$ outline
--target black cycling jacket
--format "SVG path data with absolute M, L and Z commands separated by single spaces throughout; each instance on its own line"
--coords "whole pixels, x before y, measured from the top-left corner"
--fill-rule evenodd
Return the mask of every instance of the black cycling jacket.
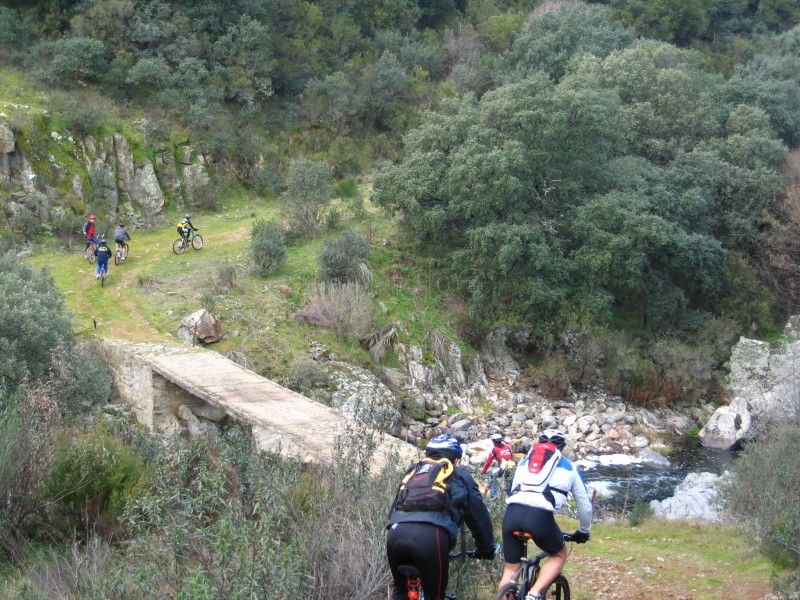
M 475 541 L 476 549 L 481 553 L 489 553 L 494 545 L 493 528 L 489 512 L 482 499 L 478 486 L 467 469 L 459 466 L 450 477 L 447 484 L 447 493 L 449 497 L 448 509 L 444 511 L 428 512 L 409 512 L 398 510 L 393 510 L 389 517 L 387 528 L 396 523 L 407 522 L 415 522 L 428 523 L 442 527 L 448 532 L 451 548 L 455 545 L 459 528 L 462 522 L 466 523 Z

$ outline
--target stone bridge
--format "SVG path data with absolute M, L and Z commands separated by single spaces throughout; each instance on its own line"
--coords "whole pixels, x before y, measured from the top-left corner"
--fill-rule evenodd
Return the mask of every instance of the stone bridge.
M 347 418 L 336 410 L 307 398 L 254 373 L 215 352 L 188 346 L 149 344 L 136 344 L 114 340 L 102 340 L 105 354 L 114 373 L 118 399 L 131 405 L 139 421 L 153 430 L 177 432 L 187 427 L 191 434 L 227 417 L 251 426 L 256 442 L 262 450 L 281 454 L 307 462 L 329 462 L 336 458 L 337 441 L 351 429 L 359 429 L 359 439 L 363 440 L 365 425 Z M 373 465 L 377 468 L 389 461 L 406 465 L 416 457 L 417 451 L 413 446 L 376 430 L 370 430 L 375 436 L 377 444 Z

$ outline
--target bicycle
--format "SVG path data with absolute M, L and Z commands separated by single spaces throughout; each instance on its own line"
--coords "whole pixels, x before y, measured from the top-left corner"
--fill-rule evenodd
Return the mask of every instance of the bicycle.
M 524 600 L 531 586 L 539 575 L 541 561 L 549 555 L 542 551 L 532 558 L 527 558 L 527 543 L 532 537 L 529 533 L 514 531 L 514 535 L 524 542 L 524 550 L 521 559 L 522 565 L 520 569 L 522 576 L 522 581 L 509 583 L 503 586 L 496 595 L 495 600 Z M 568 581 L 563 574 L 559 574 L 544 593 L 544 599 L 549 600 L 570 600 L 570 590 Z M 564 542 L 572 542 L 572 534 L 563 534 Z
M 94 263 L 96 259 L 94 252 L 96 247 L 95 243 L 90 241 L 86 248 L 84 252 L 84 258 L 90 263 Z
M 195 230 L 190 230 L 187 237 L 182 236 L 173 243 L 173 252 L 177 255 L 181 254 L 185 251 L 189 244 L 196 250 L 200 250 L 205 245 L 201 235 L 195 233 Z
M 107 271 L 105 267 L 101 267 L 99 275 L 100 275 L 99 279 L 101 287 L 104 287 L 104 283 L 107 275 Z
M 424 600 L 424 595 L 422 583 L 421 573 L 417 567 L 412 565 L 401 565 L 397 568 L 399 575 L 406 577 L 406 596 L 407 600 Z M 475 550 L 463 550 L 459 552 L 452 552 L 448 555 L 451 560 L 460 558 L 473 557 L 477 554 Z M 456 596 L 445 592 L 445 600 L 458 600 Z M 390 600 L 391 598 L 391 590 L 390 592 Z
M 117 266 L 126 260 L 128 256 L 129 245 L 124 242 L 120 245 L 118 242 L 114 258 L 114 262 Z

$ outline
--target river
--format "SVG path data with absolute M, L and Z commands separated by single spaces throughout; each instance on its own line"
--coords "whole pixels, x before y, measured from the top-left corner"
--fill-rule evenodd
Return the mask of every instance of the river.
M 703 447 L 696 436 L 679 438 L 673 442 L 673 452 L 667 457 L 672 465 L 672 468 L 654 468 L 636 464 L 609 466 L 599 466 L 585 471 L 587 482 L 595 491 L 595 506 L 599 509 L 613 512 L 628 511 L 637 499 L 648 502 L 652 500 L 662 500 L 673 495 L 675 487 L 682 482 L 687 473 L 704 471 L 721 474 L 736 457 L 736 453 Z

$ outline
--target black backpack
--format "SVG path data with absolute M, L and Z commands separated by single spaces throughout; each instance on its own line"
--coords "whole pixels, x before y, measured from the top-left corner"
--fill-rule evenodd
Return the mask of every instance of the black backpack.
M 455 469 L 451 461 L 445 458 L 436 459 L 427 458 L 412 466 L 406 473 L 400 485 L 393 504 L 393 509 L 407 512 L 428 511 L 443 511 L 447 509 L 448 503 L 447 485 Z

